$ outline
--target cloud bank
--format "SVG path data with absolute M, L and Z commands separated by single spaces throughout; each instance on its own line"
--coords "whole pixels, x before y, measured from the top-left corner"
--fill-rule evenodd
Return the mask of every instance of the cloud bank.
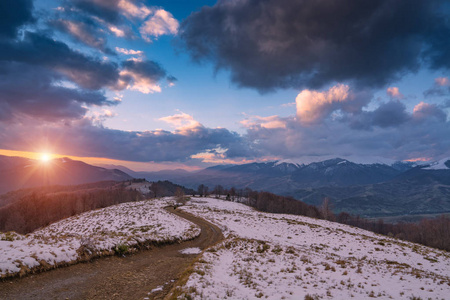
M 393 1 L 389 0 L 371 1 L 337 0 L 257 0 L 235 1 L 218 0 L 215 6 L 202 8 L 182 22 L 179 34 L 182 44 L 195 61 L 212 61 L 216 68 L 230 70 L 231 80 L 239 86 L 254 88 L 264 92 L 280 88 L 319 88 L 338 82 L 352 83 L 360 87 L 381 87 L 409 72 L 415 72 L 421 67 L 449 70 L 450 64 L 450 43 L 448 37 L 450 33 L 450 22 L 441 8 L 445 4 L 445 0 L 405 0 Z

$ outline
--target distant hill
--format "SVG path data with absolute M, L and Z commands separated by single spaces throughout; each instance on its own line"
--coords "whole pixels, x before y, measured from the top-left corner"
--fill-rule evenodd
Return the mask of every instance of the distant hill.
M 124 172 L 116 169 L 107 169 L 90 165 L 80 161 L 77 161 L 66 158 L 60 158 L 45 162 L 18 157 L 14 157 L 0 156 L 0 194 L 19 189 L 33 187 L 52 185 L 71 185 L 88 183 L 102 181 L 120 181 L 129 180 L 134 178 Z
M 149 181 L 172 180 L 179 177 L 187 176 L 192 173 L 183 169 L 168 170 L 154 171 L 135 171 L 128 168 L 124 166 L 119 165 L 103 164 L 98 164 L 97 166 L 109 169 L 117 169 L 122 171 L 135 178 L 144 178 Z

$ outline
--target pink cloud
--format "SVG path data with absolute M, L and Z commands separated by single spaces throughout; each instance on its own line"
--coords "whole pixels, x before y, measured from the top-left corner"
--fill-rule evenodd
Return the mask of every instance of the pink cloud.
M 160 121 L 163 121 L 171 125 L 176 128 L 177 132 L 181 133 L 181 134 L 194 130 L 199 127 L 204 127 L 190 115 L 183 112 L 180 112 L 180 113 L 173 115 L 165 117 L 159 118 Z
M 433 117 L 439 120 L 445 122 L 447 118 L 447 117 L 446 113 L 439 108 L 436 104 L 431 104 L 423 102 L 421 102 L 415 106 L 413 110 L 413 118 L 416 120 L 421 121 L 431 118 L 429 117 Z
M 389 87 L 386 92 L 390 97 L 399 99 L 403 99 L 404 97 L 405 96 L 401 93 L 400 92 L 398 87 Z
M 118 85 L 119 89 L 125 88 L 131 90 L 135 90 L 145 94 L 153 93 L 157 92 L 161 92 L 161 88 L 159 84 L 152 79 L 141 75 L 135 72 L 128 70 L 123 70 L 118 74 L 123 78 L 132 78 L 132 81 L 125 81 L 121 79 L 119 80 Z
M 134 18 L 143 19 L 145 18 L 152 13 L 152 9 L 151 9 L 144 5 L 140 5 L 139 7 L 130 1 L 124 0 L 120 0 L 118 3 L 118 8 L 121 9 L 124 14 L 130 19 Z
M 144 52 L 140 50 L 127 49 L 118 47 L 115 48 L 116 52 L 121 53 L 127 55 L 139 55 L 139 56 L 144 54 Z
M 140 28 L 140 32 L 145 41 L 151 42 L 151 37 L 156 38 L 162 35 L 177 34 L 179 26 L 179 22 L 175 19 L 171 13 L 166 11 L 162 9 L 158 9 L 148 20 L 144 22 L 144 23 Z
M 264 117 L 258 116 L 252 116 L 240 122 L 244 127 L 249 128 L 256 126 L 260 126 L 262 128 L 274 129 L 279 128 L 285 128 L 286 126 L 285 121 L 277 115 L 273 115 L 273 116 Z
M 356 94 L 351 91 L 348 85 L 338 84 L 325 91 L 321 92 L 313 90 L 308 90 L 306 89 L 300 92 L 296 98 L 297 112 L 297 116 L 300 122 L 305 125 L 309 125 L 317 123 L 324 119 L 334 111 L 341 110 L 350 113 L 355 113 L 361 111 L 362 107 L 366 105 L 370 100 L 365 93 Z
M 440 78 L 436 78 L 435 81 L 436 85 L 441 86 L 450 86 L 450 82 L 449 78 L 445 77 L 438 77 Z

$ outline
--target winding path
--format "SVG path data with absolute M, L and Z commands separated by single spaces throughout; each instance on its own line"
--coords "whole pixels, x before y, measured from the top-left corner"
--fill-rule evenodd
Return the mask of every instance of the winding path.
M 78 264 L 42 273 L 0 282 L 0 299 L 142 299 L 146 297 L 153 299 L 162 299 L 172 287 L 178 277 L 194 259 L 198 255 L 190 255 L 182 254 L 178 251 L 186 248 L 197 247 L 203 250 L 223 239 L 223 235 L 218 227 L 202 219 L 182 211 L 167 207 L 167 210 L 196 224 L 201 227 L 201 234 L 195 239 L 177 244 L 168 245 L 138 252 L 138 253 L 122 258 L 114 256 L 97 259 L 92 262 Z M 154 289 L 164 285 L 162 290 L 150 293 Z

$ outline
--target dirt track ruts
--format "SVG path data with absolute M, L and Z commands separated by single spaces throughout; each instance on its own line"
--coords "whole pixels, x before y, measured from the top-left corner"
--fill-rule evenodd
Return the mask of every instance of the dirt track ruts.
M 153 299 L 162 299 L 173 286 L 173 281 L 178 279 L 179 274 L 188 267 L 197 255 L 186 255 L 178 252 L 184 248 L 197 247 L 203 250 L 224 238 L 218 227 L 202 219 L 172 208 L 167 208 L 167 210 L 196 224 L 201 227 L 201 234 L 196 238 L 190 241 L 158 247 L 148 250 L 144 250 L 125 257 L 118 257 L 114 256 L 97 259 L 91 262 L 78 264 L 41 273 L 27 276 L 23 278 L 17 278 L 0 282 L 0 299 L 142 299 L 146 297 Z M 148 295 L 152 289 L 164 285 L 164 290 Z

